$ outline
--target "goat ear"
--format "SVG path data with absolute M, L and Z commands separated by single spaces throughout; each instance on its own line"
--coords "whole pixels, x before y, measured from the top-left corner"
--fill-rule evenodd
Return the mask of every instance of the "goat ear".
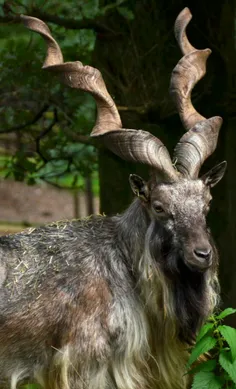
M 214 187 L 223 177 L 225 173 L 227 165 L 227 163 L 228 162 L 224 161 L 214 167 L 204 175 L 201 178 L 201 179 L 205 184 L 206 185 L 210 187 Z
M 131 174 L 129 177 L 129 181 L 131 186 L 131 188 L 135 195 L 140 198 L 144 201 L 147 202 L 149 199 L 149 191 L 147 183 L 139 176 L 135 174 Z

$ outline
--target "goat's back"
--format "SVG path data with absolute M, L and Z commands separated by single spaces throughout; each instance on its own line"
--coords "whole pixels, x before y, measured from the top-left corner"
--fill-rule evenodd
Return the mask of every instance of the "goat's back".
M 0 377 L 11 377 L 14 387 L 14 382 L 25 376 L 39 375 L 41 380 L 60 382 L 65 382 L 73 372 L 73 366 L 80 371 L 82 363 L 86 374 L 95 374 L 92 370 L 101 364 L 105 370 L 111 368 L 111 362 L 117 358 L 121 360 L 145 348 L 146 336 L 146 324 L 142 306 L 134 286 L 134 279 L 122 249 L 122 244 L 117 248 L 116 223 L 112 218 L 94 217 L 80 221 L 62 222 L 0 238 L 0 285 L 1 308 L 0 325 Z M 104 374 L 100 380 L 107 380 L 108 374 Z M 88 377 L 83 377 L 84 381 L 88 382 Z M 101 382 L 101 388 L 106 386 Z M 72 373 L 65 373 L 66 369 Z M 55 379 L 54 374 L 60 378 Z

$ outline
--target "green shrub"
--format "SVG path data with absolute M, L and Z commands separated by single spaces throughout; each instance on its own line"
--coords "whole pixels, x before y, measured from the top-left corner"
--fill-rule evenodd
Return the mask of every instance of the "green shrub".
M 197 337 L 195 346 L 192 348 L 189 360 L 187 366 L 188 371 L 187 374 L 193 375 L 192 389 L 222 389 L 229 388 L 236 389 L 236 329 L 222 324 L 223 319 L 232 314 L 236 313 L 236 309 L 228 308 L 217 315 L 211 316 L 207 322 L 201 329 Z M 198 363 L 199 357 L 209 352 L 207 360 Z

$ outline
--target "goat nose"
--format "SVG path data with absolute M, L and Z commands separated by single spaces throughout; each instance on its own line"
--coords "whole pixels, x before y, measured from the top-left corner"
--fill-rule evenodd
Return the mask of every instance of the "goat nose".
M 209 263 L 211 260 L 211 255 L 212 251 L 210 247 L 207 247 L 203 248 L 198 248 L 194 249 L 194 254 L 196 258 L 202 262 L 204 261 L 205 262 L 207 261 L 209 265 Z

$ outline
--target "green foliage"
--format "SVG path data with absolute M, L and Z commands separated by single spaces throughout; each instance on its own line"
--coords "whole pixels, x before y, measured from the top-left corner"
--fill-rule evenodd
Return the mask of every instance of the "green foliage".
M 200 371 L 199 373 L 195 375 L 193 382 L 192 388 L 197 389 L 218 389 L 222 388 L 222 381 L 220 377 L 214 376 L 216 375 L 212 372 L 208 372 Z
M 134 19 L 134 15 L 133 12 L 126 7 L 118 7 L 117 9 L 120 15 L 122 15 L 125 19 L 129 20 L 133 20 Z
M 201 329 L 196 339 L 196 343 L 191 352 L 187 366 L 188 374 L 193 375 L 192 389 L 205 389 L 236 388 L 236 329 L 226 325 L 222 325 L 222 320 L 228 316 L 236 313 L 236 309 L 228 308 L 217 315 L 211 316 L 206 324 Z M 199 357 L 207 353 L 209 359 L 199 363 Z
M 221 366 L 228 374 L 233 383 L 236 384 L 236 360 L 232 360 L 232 359 L 229 352 L 227 351 L 221 351 L 219 357 L 219 362 Z
M 0 173 L 1 177 L 24 181 L 31 185 L 44 181 L 62 187 L 79 189 L 83 188 L 84 178 L 89 175 L 95 178 L 97 193 L 98 183 L 97 153 L 93 143 L 88 137 L 95 120 L 95 104 L 93 98 L 84 92 L 77 90 L 73 90 L 61 84 L 57 77 L 41 69 L 46 55 L 46 48 L 42 37 L 26 29 L 23 24 L 13 22 L 20 14 L 30 15 L 44 19 L 61 48 L 65 61 L 74 61 L 78 60 L 85 64 L 91 64 L 96 40 L 96 35 L 99 28 L 106 29 L 105 17 L 114 13 L 128 22 L 132 21 L 134 17 L 130 2 L 126 0 L 115 0 L 100 6 L 98 0 L 69 0 L 62 2 L 55 0 L 48 1 L 42 0 L 0 0 L 0 16 L 7 21 L 12 18 L 13 23 L 1 23 L 0 28 L 1 87 L 0 96 Z
M 192 351 L 187 367 L 189 367 L 193 362 L 197 360 L 199 356 L 209 351 L 214 348 L 217 342 L 217 340 L 209 334 L 211 333 L 209 332 L 198 342 L 197 343 Z
M 56 9 L 57 15 L 64 17 L 70 17 L 76 20 L 80 20 L 84 18 L 92 18 L 96 17 L 99 12 L 99 0 L 87 0 L 89 1 L 80 0 L 76 1 L 72 0 L 68 0 L 64 2 L 61 2 L 57 0 L 52 0 L 48 1 L 42 0 L 12 0 L 11 3 L 11 10 L 17 14 L 22 13 L 26 13 L 26 10 L 30 14 L 36 9 L 41 9 L 45 12 L 54 14 Z
M 224 339 L 225 339 L 229 346 L 231 351 L 233 361 L 236 360 L 236 329 L 233 328 L 225 325 L 221 326 L 219 326 L 218 329 Z
M 60 83 L 58 79 L 41 69 L 45 58 L 46 51 L 45 44 L 40 36 L 27 30 L 23 25 L 15 24 L 0 25 L 1 88 L 0 97 L 0 173 L 2 177 L 11 178 L 32 184 L 44 181 L 63 187 L 83 188 L 84 177 L 92 174 L 97 176 L 97 155 L 95 147 L 80 139 L 80 135 L 88 136 L 93 126 L 95 118 L 95 104 L 91 96 L 77 90 L 71 90 Z M 100 12 L 98 4 L 98 0 L 80 1 L 75 2 L 71 0 L 65 2 L 37 0 L 19 0 L 8 3 L 0 1 L 0 15 L 32 14 L 37 10 L 53 15 L 55 14 L 62 19 L 68 18 L 76 21 L 95 18 Z M 70 61 L 79 60 L 85 63 L 90 63 L 96 39 L 96 35 L 93 29 L 67 29 L 54 23 L 49 25 L 53 35 L 59 43 L 65 59 Z

